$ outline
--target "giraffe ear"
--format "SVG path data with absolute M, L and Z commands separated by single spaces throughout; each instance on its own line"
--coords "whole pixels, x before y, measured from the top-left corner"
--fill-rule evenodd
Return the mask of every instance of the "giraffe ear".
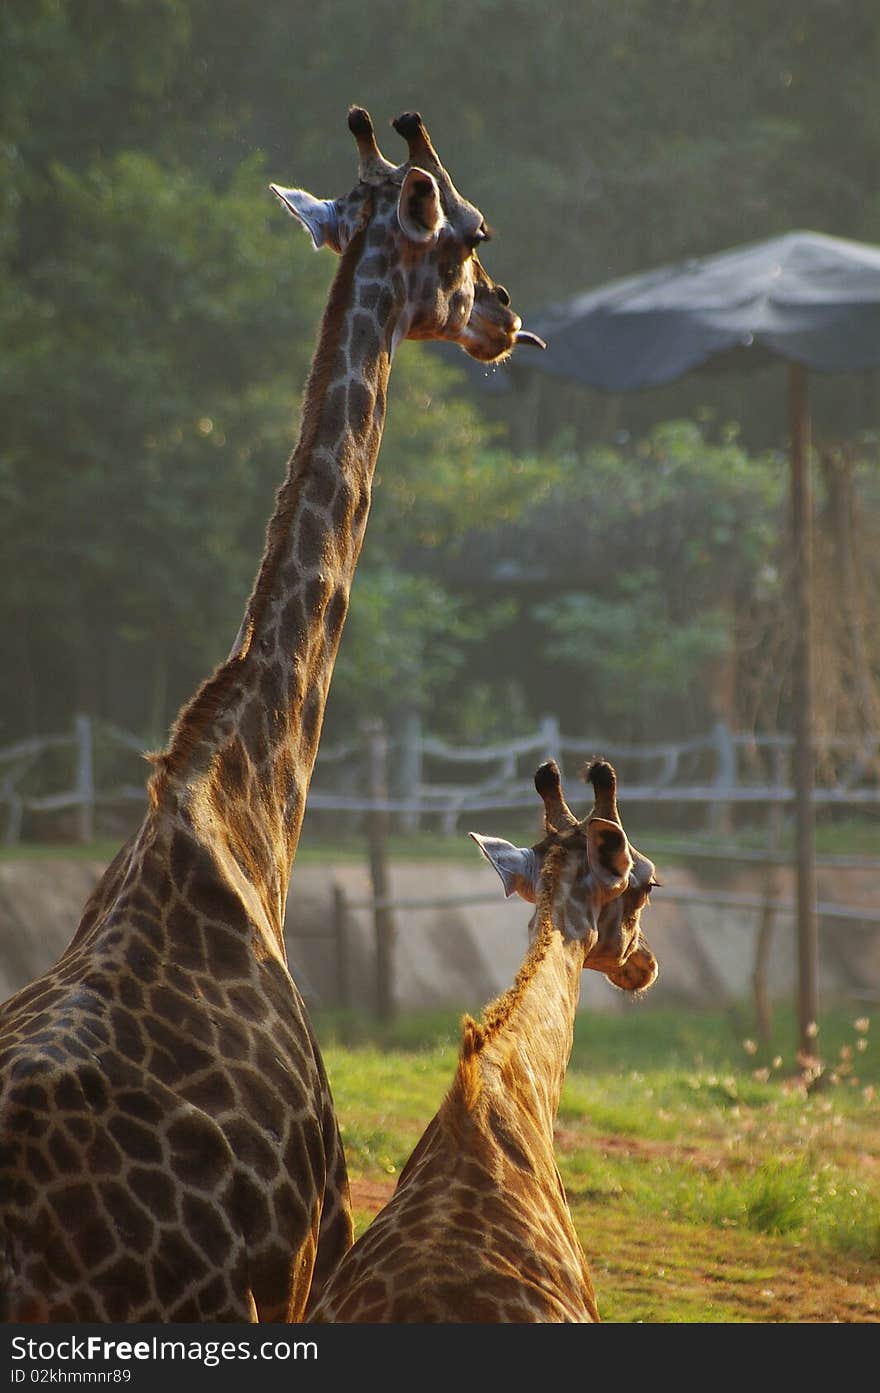
M 334 201 L 317 199 L 304 190 L 284 188 L 270 183 L 270 189 L 291 215 L 295 217 L 310 234 L 316 251 L 326 246 L 337 252 L 341 252 L 338 211 Z
M 515 893 L 534 904 L 537 894 L 537 886 L 540 868 L 538 855 L 530 848 L 517 848 L 503 839 L 486 837 L 472 832 L 468 834 L 475 842 L 484 856 L 495 868 L 503 884 L 505 896 L 509 898 Z
M 590 868 L 599 883 L 606 889 L 618 890 L 624 888 L 633 866 L 633 862 L 626 837 L 618 824 L 604 818 L 594 817 L 587 824 L 588 859 Z
M 445 221 L 442 209 L 438 184 L 434 177 L 426 171 L 417 167 L 411 167 L 405 176 L 399 196 L 397 214 L 401 229 L 411 241 L 421 244 L 431 242 Z

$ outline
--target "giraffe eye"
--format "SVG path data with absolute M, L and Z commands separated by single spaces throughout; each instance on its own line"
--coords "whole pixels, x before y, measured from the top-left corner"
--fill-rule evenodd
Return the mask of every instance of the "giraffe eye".
M 476 251 L 481 244 L 491 239 L 491 233 L 484 221 L 477 230 L 467 240 L 467 244 L 472 252 Z

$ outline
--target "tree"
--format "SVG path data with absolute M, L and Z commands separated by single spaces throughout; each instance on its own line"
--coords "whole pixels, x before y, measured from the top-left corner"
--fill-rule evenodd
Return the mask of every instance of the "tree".
M 699 0 L 476 0 L 449 25 L 443 7 L 329 0 L 325 5 L 199 0 L 8 0 L 0 16 L 0 326 L 8 350 L 0 390 L 0 537 L 5 561 L 0 610 L 12 657 L 0 672 L 0 739 L 62 724 L 82 705 L 161 738 L 176 705 L 230 645 L 256 567 L 265 523 L 296 432 L 297 403 L 331 266 L 289 227 L 264 188 L 271 177 L 329 196 L 351 186 L 355 163 L 344 111 L 353 99 L 372 108 L 388 155 L 405 152 L 384 122 L 403 109 L 420 107 L 453 176 L 500 231 L 483 256 L 524 311 L 617 275 L 802 225 L 848 237 L 874 237 L 879 195 L 862 175 L 878 163 L 880 112 L 876 81 L 880 20 L 874 0 L 852 0 L 845 12 L 824 0 L 709 6 Z M 532 403 L 473 394 L 439 351 L 406 344 L 397 355 L 370 525 L 340 660 L 339 702 L 355 691 L 383 696 L 369 673 L 382 614 L 412 635 L 431 634 L 444 655 L 419 700 L 453 729 L 522 719 L 583 682 L 574 624 L 609 643 L 619 628 L 638 630 L 659 682 L 676 635 L 693 670 L 688 712 L 664 708 L 663 721 L 703 720 L 734 688 L 739 711 L 771 712 L 788 628 L 778 580 L 785 562 L 749 514 L 719 458 L 688 446 L 661 498 L 662 469 L 631 445 L 587 451 L 625 427 L 635 441 L 661 420 L 696 416 L 706 396 L 698 378 L 622 406 L 547 383 L 536 424 Z M 712 390 L 720 419 L 739 419 L 751 454 L 785 434 L 777 379 L 760 373 L 746 385 Z M 837 437 L 877 423 L 876 381 L 815 383 L 816 420 Z M 753 665 L 711 657 L 718 633 L 756 644 Z M 872 464 L 855 478 L 861 505 L 877 516 Z M 876 636 L 866 620 L 861 672 L 876 670 Z M 529 415 L 529 452 L 507 424 Z M 640 517 L 652 519 L 633 553 L 630 540 Z M 776 495 L 765 500 L 772 531 L 780 521 Z M 512 599 L 516 619 L 490 607 Z
M 545 709 L 540 692 L 552 670 L 557 712 L 572 729 L 584 728 L 632 739 L 684 734 L 718 719 L 736 720 L 727 696 L 728 664 L 748 639 L 744 631 L 757 583 L 765 583 L 780 546 L 784 468 L 774 455 L 753 457 L 741 447 L 734 427 L 724 428 L 714 440 L 694 422 L 669 422 L 657 428 L 644 440 L 561 455 L 561 473 L 546 500 L 499 536 L 473 539 L 467 555 L 482 558 L 485 580 L 519 567 L 517 630 L 523 646 L 537 658 L 523 674 L 534 710 Z M 491 596 L 511 588 L 503 582 L 491 586 Z
M 292 430 L 293 406 L 306 371 L 322 285 L 305 247 L 277 217 L 258 161 L 242 167 L 224 193 L 141 154 L 122 154 L 76 174 L 59 164 L 48 172 L 61 246 L 30 268 L 14 328 L 16 351 L 3 385 L 3 549 L 12 582 L 0 604 L 30 618 L 19 630 L 22 664 L 36 697 L 35 720 L 43 731 L 72 708 L 103 710 L 111 643 L 128 644 L 133 677 L 154 686 L 153 701 L 127 692 L 137 723 L 164 726 L 162 688 L 176 701 L 233 640 Z

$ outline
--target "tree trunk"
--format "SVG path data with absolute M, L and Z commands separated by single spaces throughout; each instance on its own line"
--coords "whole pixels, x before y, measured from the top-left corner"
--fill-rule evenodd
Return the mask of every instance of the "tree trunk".
M 880 725 L 880 693 L 872 671 L 868 650 L 863 587 L 860 582 L 859 546 L 854 485 L 854 460 L 852 447 L 825 447 L 820 456 L 826 489 L 828 518 L 832 545 L 833 609 L 843 622 L 835 624 L 835 633 L 842 633 L 845 649 L 841 697 L 852 699 L 851 723 L 866 737 L 872 736 Z M 871 741 L 867 738 L 857 774 L 863 777 L 876 762 Z

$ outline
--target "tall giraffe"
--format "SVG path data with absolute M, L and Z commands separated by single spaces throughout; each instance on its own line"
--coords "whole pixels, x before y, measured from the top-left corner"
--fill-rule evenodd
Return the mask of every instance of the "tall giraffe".
M 501 875 L 506 895 L 516 893 L 535 904 L 527 953 L 512 987 L 484 1010 L 481 1023 L 465 1016 L 458 1066 L 450 1090 L 402 1170 L 392 1198 L 342 1260 L 308 1315 L 316 1323 L 596 1322 L 600 1319 L 589 1267 L 573 1223 L 554 1153 L 553 1128 L 572 1045 L 582 969 L 595 969 L 624 991 L 644 992 L 657 977 L 657 963 L 640 930 L 640 916 L 655 881 L 653 864 L 629 844 L 616 810 L 616 773 L 606 761 L 595 761 L 588 772 L 596 794 L 592 812 L 580 823 L 564 801 L 558 768 L 552 760 L 539 768 L 535 781 L 545 807 L 545 839 L 532 848 L 516 848 L 501 839 L 472 836 Z
M 314 240 L 340 255 L 305 393 L 300 434 L 268 528 L 262 560 L 233 651 L 182 709 L 151 776 L 146 818 L 106 871 L 59 963 L 0 1009 L 0 1313 L 8 1321 L 295 1321 L 353 1239 L 347 1172 L 328 1080 L 302 998 L 288 971 L 283 936 L 285 902 L 331 676 L 367 518 L 393 351 L 404 338 L 449 339 L 483 361 L 501 360 L 517 342 L 535 342 L 476 256 L 487 235 L 482 214 L 455 191 L 418 114 L 404 114 L 392 124 L 409 145 L 409 159 L 397 168 L 380 154 L 368 112 L 352 107 L 347 120 L 359 151 L 359 180 L 349 195 L 330 201 L 272 184 L 273 191 Z

